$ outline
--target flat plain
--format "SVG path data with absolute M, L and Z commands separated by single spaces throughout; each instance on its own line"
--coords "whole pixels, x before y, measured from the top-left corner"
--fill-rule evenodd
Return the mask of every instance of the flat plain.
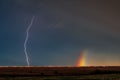
M 7 67 L 0 67 L 0 80 L 120 80 L 120 66 L 98 66 L 82 67 L 36 67 L 32 66 L 28 67 L 22 66 L 11 66 L 13 67 L 7 66 L 9 67 L 5 66 Z

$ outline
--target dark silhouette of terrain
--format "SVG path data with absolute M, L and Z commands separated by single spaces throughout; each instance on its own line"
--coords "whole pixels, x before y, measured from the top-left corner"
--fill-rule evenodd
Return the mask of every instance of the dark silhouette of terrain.
M 37 77 L 44 76 L 77 76 L 90 75 L 94 75 L 109 74 L 119 74 L 120 76 L 120 66 L 104 66 L 106 67 L 101 66 L 99 67 L 0 67 L 0 77 L 35 77 L 39 76 Z

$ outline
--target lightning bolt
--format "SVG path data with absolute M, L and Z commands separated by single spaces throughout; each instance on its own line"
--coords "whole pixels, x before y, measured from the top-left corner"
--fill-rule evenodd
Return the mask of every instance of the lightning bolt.
M 29 36 L 29 32 L 33 24 L 33 23 L 35 16 L 33 16 L 29 25 L 26 30 L 26 35 L 24 43 L 24 51 L 26 59 L 27 65 L 28 66 L 30 66 L 30 59 L 28 55 L 27 48 L 27 44 Z

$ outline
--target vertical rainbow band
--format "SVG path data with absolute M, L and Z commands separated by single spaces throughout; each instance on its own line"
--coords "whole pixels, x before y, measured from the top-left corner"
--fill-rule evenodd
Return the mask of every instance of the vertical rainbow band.
M 84 49 L 81 54 L 77 64 L 77 67 L 84 66 L 86 66 L 85 61 L 86 63 L 85 59 L 87 51 L 87 49 Z

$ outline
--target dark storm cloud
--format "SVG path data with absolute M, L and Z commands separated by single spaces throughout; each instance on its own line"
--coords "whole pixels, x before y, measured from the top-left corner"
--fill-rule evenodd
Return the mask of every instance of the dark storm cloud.
M 67 34 L 67 36 L 64 36 L 66 37 L 69 35 L 71 38 L 66 41 L 67 40 L 63 40 L 64 42 L 61 41 L 61 43 L 65 44 L 69 40 L 71 44 L 81 46 L 86 46 L 84 47 L 91 46 L 105 47 L 114 46 L 118 46 L 119 48 L 119 42 L 120 38 L 119 33 L 120 33 L 119 14 L 120 13 L 119 9 L 119 5 L 117 1 L 98 1 L 94 0 L 90 1 L 82 1 L 84 0 L 78 1 L 66 0 L 58 1 L 54 0 L 50 1 L 46 0 L 42 1 L 38 0 L 13 0 L 17 7 L 22 9 L 29 13 L 31 13 L 36 14 L 40 16 L 44 16 L 45 20 L 44 23 L 50 18 L 51 18 L 54 20 L 51 22 L 52 21 L 48 21 L 51 23 L 47 23 L 46 26 L 49 26 L 55 24 L 54 22 L 58 19 L 54 19 L 55 17 L 59 17 L 58 18 L 59 21 L 61 17 L 62 23 L 62 28 L 64 28 L 64 34 Z M 55 40 L 56 40 L 55 46 L 56 44 L 56 46 L 60 44 L 59 40 L 65 38 L 61 34 L 57 39 L 55 35 L 51 35 L 50 38 L 53 37 L 50 41 L 51 45 L 53 44 L 52 41 Z M 47 40 L 46 44 L 50 43 Z M 60 34 L 59 31 L 58 33 Z M 51 16 L 53 17 L 50 17 Z
M 0 18 L 0 28 L 1 26 L 0 33 L 0 37 L 1 35 L 0 43 L 4 46 L 0 46 L 0 48 L 4 48 L 0 51 L 2 53 L 9 54 L 9 52 L 14 54 L 15 49 L 13 48 L 18 49 L 18 53 L 23 53 L 23 48 L 24 32 L 30 20 L 33 15 L 36 16 L 33 26 L 30 32 L 31 33 L 30 35 L 28 47 L 28 51 L 31 53 L 31 57 L 34 56 L 32 60 L 37 64 L 39 64 L 39 61 L 36 60 L 40 57 L 42 58 L 41 60 L 40 58 L 41 64 L 46 64 L 44 62 L 42 63 L 43 58 L 45 60 L 47 57 L 48 61 L 45 62 L 49 64 L 49 60 L 53 60 L 54 60 L 53 56 L 56 57 L 60 56 L 60 58 L 64 56 L 61 56 L 64 54 L 65 58 L 72 52 L 68 60 L 70 59 L 74 61 L 78 53 L 74 51 L 85 49 L 83 48 L 97 49 L 97 51 L 102 53 L 102 50 L 110 50 L 114 52 L 114 50 L 119 50 L 120 46 L 120 22 L 119 24 L 120 18 L 120 8 L 119 1 L 107 0 L 76 0 L 1 0 L 0 3 Z M 61 59 L 60 60 L 56 59 L 56 60 L 60 61 Z M 109 51 L 107 52 L 105 53 L 109 53 Z M 73 59 L 73 55 L 75 56 Z M 4 50 L 9 49 L 6 51 Z M 9 60 L 11 57 L 10 55 Z M 34 57 L 39 56 L 36 58 Z M 70 61 L 73 63 L 75 62 Z M 57 63 L 52 62 L 55 64 Z
M 111 46 L 114 45 L 119 46 L 119 42 L 120 38 L 119 33 L 120 33 L 119 28 L 119 19 L 118 21 L 119 13 L 118 15 L 119 11 L 119 8 L 117 2 L 109 2 L 111 1 L 107 2 L 108 1 L 104 2 L 98 2 L 92 1 L 94 2 L 90 1 L 92 2 L 83 2 L 82 1 L 82 5 L 78 4 L 80 5 L 74 5 L 77 3 L 73 4 L 75 3 L 71 4 L 77 7 L 72 9 L 72 8 L 70 5 L 71 10 L 70 11 L 68 7 L 65 11 L 64 9 L 61 9 L 62 10 L 58 12 L 62 12 L 62 11 L 63 10 L 64 13 L 63 14 L 64 16 L 68 16 L 69 14 L 69 22 L 72 22 L 74 25 L 74 27 L 69 28 L 70 26 L 68 27 L 68 31 L 72 30 L 71 31 L 71 33 L 75 33 L 75 37 L 77 34 L 78 39 L 81 38 L 86 39 L 88 40 L 84 43 L 87 43 L 87 41 L 89 46 L 94 45 L 99 47 L 100 46 L 104 47 L 105 46 L 109 47 L 111 44 Z M 76 23 L 77 25 L 77 26 L 75 25 Z M 81 2 L 77 2 L 80 3 L 81 3 Z M 85 37 L 82 37 L 83 36 Z
M 48 8 L 46 8 L 46 5 L 42 2 L 44 1 L 38 0 L 12 0 L 12 2 L 14 6 L 15 7 L 20 10 L 29 14 L 36 15 L 40 14 L 38 15 L 43 14 L 41 15 L 48 13 L 47 10 L 48 12 Z

